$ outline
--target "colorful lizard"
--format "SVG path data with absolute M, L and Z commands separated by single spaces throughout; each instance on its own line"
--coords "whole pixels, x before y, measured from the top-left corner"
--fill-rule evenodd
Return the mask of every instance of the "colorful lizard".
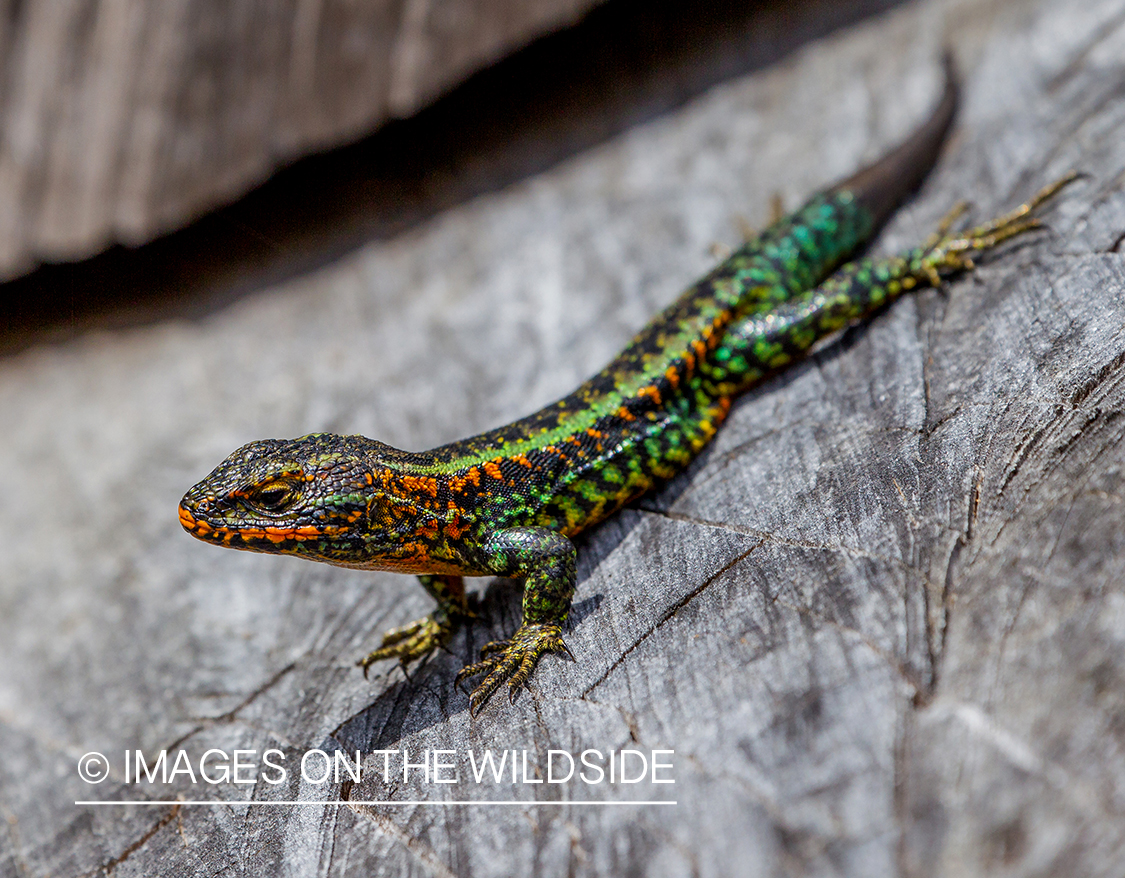
M 480 661 L 462 668 L 455 682 L 484 675 L 468 699 L 473 716 L 504 682 L 513 701 L 544 653 L 571 655 L 561 636 L 576 585 L 574 536 L 683 469 L 714 436 L 738 394 L 805 354 L 817 340 L 875 312 L 902 293 L 921 285 L 939 286 L 943 275 L 973 268 L 970 255 L 1039 224 L 1029 213 L 1072 177 L 1063 178 L 1014 211 L 968 231 L 951 234 L 952 213 L 928 242 L 899 256 L 842 263 L 864 245 L 931 168 L 953 116 L 957 89 L 951 74 L 933 116 L 895 151 L 774 223 L 688 290 L 641 331 L 615 360 L 568 396 L 514 423 L 423 453 L 406 452 L 358 435 L 311 434 L 298 439 L 257 441 L 238 449 L 184 496 L 178 511 L 183 528 L 200 539 L 237 549 L 293 555 L 346 567 L 414 573 L 438 604 L 433 614 L 385 634 L 381 647 L 358 662 L 364 669 L 383 658 L 406 662 L 430 654 L 469 615 L 462 576 L 497 575 L 524 581 L 523 622 L 511 638 L 483 646 Z

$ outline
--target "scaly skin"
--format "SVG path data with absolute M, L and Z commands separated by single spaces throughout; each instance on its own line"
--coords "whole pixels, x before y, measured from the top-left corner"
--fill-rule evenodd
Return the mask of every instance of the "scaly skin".
M 510 639 L 485 645 L 479 662 L 463 668 L 456 682 L 484 675 L 469 697 L 473 715 L 506 682 L 512 700 L 547 651 L 571 656 L 561 637 L 575 586 L 575 549 L 570 538 L 684 468 L 716 433 L 737 394 L 806 353 L 819 338 L 870 314 L 914 286 L 940 283 L 942 275 L 972 267 L 967 255 L 1035 225 L 1025 215 L 1035 203 L 961 235 L 948 235 L 946 226 L 925 245 L 898 257 L 839 265 L 870 239 L 901 197 L 915 187 L 934 159 L 953 113 L 955 90 L 951 77 L 938 111 L 909 141 L 879 162 L 774 223 L 687 291 L 648 325 L 612 363 L 564 399 L 512 424 L 423 453 L 402 451 L 365 437 L 315 434 L 292 440 L 264 440 L 241 447 L 184 496 L 179 512 L 182 524 L 193 536 L 233 548 L 296 555 L 341 566 L 415 573 L 438 604 L 434 614 L 386 634 L 381 647 L 359 662 L 364 668 L 384 658 L 417 659 L 446 642 L 454 627 L 468 616 L 462 576 L 498 575 L 524 580 L 523 623 Z

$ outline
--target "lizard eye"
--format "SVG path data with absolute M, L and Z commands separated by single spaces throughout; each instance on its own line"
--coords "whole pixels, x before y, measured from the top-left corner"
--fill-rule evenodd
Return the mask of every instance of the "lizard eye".
M 267 511 L 279 511 L 292 503 L 296 499 L 297 494 L 292 485 L 285 481 L 270 481 L 253 490 L 249 497 L 250 502 L 254 505 Z

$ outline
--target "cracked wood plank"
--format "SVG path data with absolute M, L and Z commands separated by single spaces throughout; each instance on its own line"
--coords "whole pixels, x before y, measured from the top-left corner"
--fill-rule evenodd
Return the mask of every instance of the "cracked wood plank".
M 0 360 L 4 459 L 17 461 L 0 496 L 0 529 L 11 535 L 0 592 L 0 874 L 581 875 L 1116 875 L 1125 853 L 1125 526 L 1125 263 L 1119 240 L 1125 224 L 1125 19 L 1117 2 L 927 0 L 813 43 L 779 65 L 730 82 L 553 169 L 496 191 L 202 319 L 96 333 Z M 180 533 L 173 509 L 182 491 L 240 442 L 326 429 L 367 434 L 406 448 L 429 447 L 505 421 L 564 393 L 611 357 L 637 327 L 708 266 L 711 244 L 737 241 L 740 215 L 760 226 L 778 189 L 788 205 L 881 152 L 924 114 L 937 88 L 942 45 L 956 46 L 966 92 L 955 135 L 925 189 L 892 223 L 877 246 L 896 250 L 924 237 L 955 199 L 971 196 L 979 216 L 1005 209 L 1073 166 L 1089 174 L 1046 212 L 1050 229 L 990 255 L 972 276 L 907 299 L 741 400 L 711 448 L 682 476 L 581 539 L 577 596 L 567 639 L 579 662 L 545 661 L 516 705 L 494 704 L 473 724 L 451 679 L 476 648 L 517 626 L 520 594 L 511 582 L 480 580 L 482 617 L 421 669 L 378 668 L 367 682 L 353 664 L 387 628 L 423 614 L 428 598 L 406 579 L 209 549 Z M 384 807 L 370 800 L 458 797 L 560 799 L 560 785 L 472 783 L 442 787 L 383 773 L 379 750 L 527 751 L 541 765 L 548 751 L 590 748 L 675 749 L 675 809 Z M 363 781 L 228 785 L 124 783 L 124 751 L 272 749 L 294 766 L 309 749 L 366 753 Z M 220 807 L 80 808 L 73 800 L 178 796 L 234 802 Z M 91 749 L 112 755 L 110 779 L 95 787 L 78 781 L 76 759 Z M 564 795 L 584 801 L 667 793 L 647 788 L 566 786 Z M 344 801 L 328 808 L 249 806 L 292 798 Z

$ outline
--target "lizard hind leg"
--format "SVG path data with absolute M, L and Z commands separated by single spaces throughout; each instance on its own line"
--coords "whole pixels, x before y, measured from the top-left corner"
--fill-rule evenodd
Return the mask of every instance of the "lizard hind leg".
M 705 398 L 718 400 L 735 396 L 764 377 L 806 354 L 817 341 L 872 313 L 904 293 L 926 283 L 941 288 L 945 276 L 973 268 L 972 255 L 1041 225 L 1031 212 L 1079 175 L 1070 173 L 1044 188 L 1031 200 L 1012 211 L 973 228 L 957 232 L 949 231 L 964 209 L 962 204 L 953 209 L 924 244 L 902 255 L 879 258 L 864 258 L 847 264 L 815 288 L 805 290 L 766 311 L 752 311 L 729 327 L 712 357 L 702 365 L 699 386 Z

